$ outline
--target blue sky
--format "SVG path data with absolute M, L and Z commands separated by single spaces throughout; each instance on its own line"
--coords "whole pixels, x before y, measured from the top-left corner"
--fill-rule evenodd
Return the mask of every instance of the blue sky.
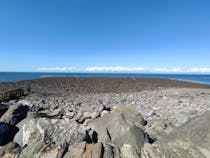
M 210 73 L 210 0 L 113 0 L 11 0 L 0 0 L 0 71 L 71 71 L 76 71 L 101 72 L 105 71 L 118 72 L 166 72 L 181 73 L 185 72 L 190 73 Z

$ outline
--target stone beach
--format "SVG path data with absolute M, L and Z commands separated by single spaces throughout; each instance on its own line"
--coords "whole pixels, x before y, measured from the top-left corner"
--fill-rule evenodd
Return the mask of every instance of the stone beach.
M 210 157 L 210 85 L 201 84 L 165 79 L 158 79 L 116 78 L 96 78 L 59 77 L 55 78 L 46 78 L 6 83 L 0 83 L 1 104 L 0 107 L 0 157 L 7 158 L 206 158 Z

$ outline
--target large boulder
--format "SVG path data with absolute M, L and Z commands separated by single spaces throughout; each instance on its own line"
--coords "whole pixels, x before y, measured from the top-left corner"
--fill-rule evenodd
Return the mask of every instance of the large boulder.
M 144 120 L 140 114 L 134 107 L 130 106 L 126 107 L 122 107 L 114 109 L 113 112 L 106 114 L 103 116 L 92 121 L 88 124 L 89 127 L 97 132 L 98 138 L 98 142 L 102 142 L 104 144 L 110 143 L 119 148 L 123 147 L 124 144 L 128 144 L 132 146 L 135 150 L 139 150 L 143 145 L 145 141 L 145 136 L 144 132 L 140 127 L 146 124 Z
M 149 144 L 145 144 L 143 148 L 142 149 L 142 155 L 141 153 L 142 158 L 163 158 L 161 157 L 170 158 L 209 158 L 210 156 L 210 150 L 209 146 L 210 142 L 210 112 L 206 112 L 206 113 L 188 122 L 182 126 L 174 129 L 167 137 L 164 137 L 153 144 L 153 145 Z
M 60 145 L 64 143 L 65 142 L 69 143 L 70 145 L 83 140 L 84 135 L 85 131 L 85 128 L 78 124 L 74 121 L 67 119 L 59 119 L 39 118 L 34 118 L 30 120 L 29 120 L 25 123 L 17 134 L 17 138 L 22 138 L 22 142 L 19 143 L 23 145 L 30 144 L 30 143 L 38 140 L 42 140 L 47 143 L 51 143 L 53 142 Z

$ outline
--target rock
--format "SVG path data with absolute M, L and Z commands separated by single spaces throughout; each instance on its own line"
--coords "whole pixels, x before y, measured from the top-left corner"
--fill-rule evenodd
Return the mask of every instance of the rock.
M 113 147 L 111 145 L 105 144 L 104 147 L 104 153 L 103 158 L 114 158 L 114 154 Z
M 143 148 L 141 154 L 142 158 L 163 158 L 161 157 L 170 158 L 206 158 L 210 157 L 210 151 L 209 147 L 210 141 L 210 134 L 209 136 L 210 130 L 210 112 L 206 112 L 206 113 L 188 122 L 182 126 L 174 129 L 167 137 L 164 137 L 153 144 L 145 144 Z
M 21 148 L 17 143 L 11 142 L 10 143 L 0 148 L 0 157 L 3 158 L 15 158 L 18 154 L 20 152 Z
M 30 158 L 28 157 L 32 158 L 36 158 L 38 157 L 40 158 L 39 155 L 40 151 L 42 151 L 45 147 L 46 149 L 46 144 L 42 141 L 41 140 L 36 142 L 31 143 L 26 147 L 25 147 L 19 155 L 18 158 Z
M 83 154 L 85 151 L 86 146 L 86 142 L 81 142 L 79 143 L 78 143 L 69 147 L 69 151 L 65 154 L 64 158 L 81 158 Z
M 82 158 L 92 158 L 92 154 L 94 145 L 92 144 L 86 144 L 85 151 L 82 156 Z
M 136 147 L 140 148 L 144 143 L 145 139 L 144 135 L 144 131 L 140 128 L 134 125 L 131 125 L 126 122 L 122 114 L 121 114 L 112 119 L 112 120 L 107 127 L 107 132 L 110 137 L 112 142 L 119 147 L 122 147 L 124 143 L 125 144 L 130 144 Z
M 111 145 L 105 144 L 104 147 L 104 154 L 103 158 L 114 158 L 114 154 L 113 147 Z
M 121 158 L 140 158 L 139 152 L 138 154 L 136 150 L 136 149 L 132 147 L 132 146 L 128 144 L 124 144 L 122 148 L 120 149 L 121 153 Z
M 7 123 L 13 126 L 15 125 L 22 120 L 27 116 L 28 108 L 28 106 L 18 105 L 12 105 L 1 118 L 0 121 L 1 122 Z
M 60 114 L 61 116 L 62 111 L 61 113 L 61 109 L 49 110 L 45 109 L 43 110 L 39 110 L 36 114 L 37 117 L 44 117 L 51 118 L 55 118 L 59 117 Z
M 145 139 L 144 135 L 144 131 L 139 127 L 136 126 L 136 123 L 140 125 L 145 124 L 143 119 L 140 114 L 136 112 L 136 110 L 132 107 L 124 107 L 116 109 L 115 109 L 112 113 L 104 115 L 105 116 L 96 119 L 90 122 L 88 125 L 97 132 L 98 136 L 98 141 L 101 142 L 105 143 L 109 142 L 114 144 L 118 147 L 122 147 L 124 143 L 125 144 L 130 144 L 136 147 L 141 147 L 144 143 Z
M 19 145 L 23 147 L 25 144 L 26 146 L 26 143 L 24 137 L 28 137 L 25 135 L 27 135 L 26 132 L 23 136 L 23 130 L 25 130 L 25 125 L 30 124 L 30 122 L 33 118 L 34 119 L 33 115 L 29 112 L 26 118 L 24 119 L 16 125 L 19 130 L 14 137 L 14 142 L 18 143 Z
M 21 130 L 17 133 L 20 139 L 22 135 L 22 144 L 24 145 L 29 144 L 35 141 L 41 140 L 45 142 L 47 144 L 52 143 L 56 143 L 56 145 L 60 145 L 66 142 L 70 145 L 74 144 L 82 140 L 85 132 L 85 128 L 78 124 L 74 121 L 67 119 L 59 119 L 39 118 L 34 118 L 24 124 Z
M 172 126 L 170 124 L 166 124 L 161 120 L 156 118 L 155 122 L 153 119 L 152 124 L 150 121 L 150 123 L 148 122 L 149 125 L 145 127 L 146 129 L 145 131 L 157 139 L 159 139 L 163 137 L 168 135 L 172 130 Z
M 87 119 L 92 120 L 100 116 L 101 115 L 97 112 L 91 112 L 93 113 L 89 112 L 86 112 L 83 114 L 83 117 L 82 115 L 78 121 L 78 122 L 82 123 Z
M 97 143 L 96 145 L 95 143 L 93 149 L 92 154 L 92 158 L 103 158 L 103 151 L 104 153 L 103 144 L 101 143 Z
M 22 89 L 16 89 L 18 90 L 14 90 L 1 94 L 0 95 L 0 102 L 4 102 L 16 99 L 18 99 L 22 96 L 24 96 L 24 90 Z

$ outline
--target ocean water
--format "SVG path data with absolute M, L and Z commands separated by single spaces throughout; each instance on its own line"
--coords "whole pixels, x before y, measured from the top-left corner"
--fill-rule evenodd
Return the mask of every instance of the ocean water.
M 192 74 L 147 74 L 127 73 L 38 73 L 20 72 L 0 72 L 0 82 L 7 82 L 24 80 L 40 78 L 47 77 L 119 77 L 142 78 L 163 78 L 180 80 L 194 82 L 206 84 L 210 84 L 210 75 Z

